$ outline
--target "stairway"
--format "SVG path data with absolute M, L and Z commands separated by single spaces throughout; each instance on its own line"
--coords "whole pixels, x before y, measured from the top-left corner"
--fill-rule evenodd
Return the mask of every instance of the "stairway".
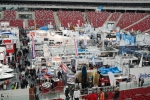
M 60 26 L 60 22 L 56 11 L 53 12 L 53 13 L 56 26 L 60 27 L 58 26 Z
M 0 19 L 3 19 L 4 17 L 4 10 L 3 12 L 2 10 Z
M 110 18 L 112 16 L 112 12 L 107 18 L 107 19 L 103 25 L 104 26 Z
M 146 33 L 150 31 L 150 29 L 146 30 L 142 33 Z
M 28 20 L 26 19 L 24 19 L 25 25 L 25 27 L 28 27 Z
M 120 14 L 119 18 L 118 19 L 115 24 L 115 27 L 121 18 L 123 14 Z
M 125 29 L 126 29 L 136 24 L 150 16 L 150 15 L 148 15 L 146 16 L 132 24 L 124 28 Z
M 35 20 L 35 12 L 33 12 L 32 17 L 33 20 Z
M 82 12 L 83 17 L 86 25 L 87 24 L 90 22 L 88 20 L 85 12 Z

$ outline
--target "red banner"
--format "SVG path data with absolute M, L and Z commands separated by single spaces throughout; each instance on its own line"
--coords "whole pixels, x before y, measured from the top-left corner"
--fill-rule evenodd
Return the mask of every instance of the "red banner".
M 66 65 L 62 63 L 60 66 L 65 73 L 68 73 L 68 69 Z
M 9 44 L 12 43 L 12 40 L 3 40 L 4 45 L 5 44 Z
M 9 53 L 14 53 L 14 44 L 6 44 L 6 52 Z
M 6 48 L 6 52 L 9 53 L 14 53 L 14 44 L 12 44 L 12 40 L 3 40 L 4 45 L 5 43 Z

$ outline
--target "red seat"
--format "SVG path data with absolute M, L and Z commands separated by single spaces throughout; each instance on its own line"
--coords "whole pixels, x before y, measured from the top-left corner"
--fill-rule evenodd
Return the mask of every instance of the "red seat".
M 35 12 L 35 19 L 40 20 L 38 19 L 42 20 L 40 19 L 44 20 L 47 20 L 54 19 L 53 12 L 52 10 L 37 10 L 33 11 Z
M 114 12 L 110 18 L 109 17 L 109 21 L 117 21 L 118 19 L 121 14 L 120 12 Z
M 90 12 L 86 12 L 87 20 L 88 18 L 89 23 L 93 25 L 93 27 L 98 28 L 96 27 L 101 27 L 105 22 L 109 16 L 111 14 L 108 12 L 99 12 L 101 11 L 97 12 L 92 11 Z
M 6 10 L 4 11 L 4 15 L 3 19 L 9 20 L 12 19 L 16 19 L 16 11 L 14 10 Z
M 58 17 L 60 21 L 62 26 L 64 27 L 68 27 L 68 24 L 71 26 L 69 27 L 73 26 L 77 26 L 78 23 L 80 23 L 79 27 L 80 26 L 83 26 L 81 25 L 85 23 L 82 13 L 83 12 L 77 11 L 59 11 L 57 12 L 58 16 Z M 79 20 L 81 22 L 78 22 Z
M 35 26 L 36 24 L 37 28 L 47 25 L 45 24 L 50 24 L 51 21 L 52 25 L 56 25 L 55 24 L 54 18 L 53 20 L 28 20 L 28 25 L 29 27 L 34 26 Z
M 149 14 L 146 13 L 124 13 L 117 24 L 118 27 L 124 28 L 132 24 L 141 19 L 147 15 Z
M 149 25 L 150 21 L 150 17 L 145 18 L 144 20 L 142 20 L 138 23 L 126 29 L 129 30 L 133 30 L 131 29 L 138 31 L 136 30 L 140 30 L 142 32 L 146 30 L 150 29 L 150 23 Z

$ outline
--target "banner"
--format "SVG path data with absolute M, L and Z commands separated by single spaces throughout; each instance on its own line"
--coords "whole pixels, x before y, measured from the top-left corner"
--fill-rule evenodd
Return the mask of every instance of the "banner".
M 59 66 L 62 68 L 63 72 L 67 73 L 68 71 L 68 70 L 67 66 L 63 63 Z
M 35 49 L 35 45 L 33 35 L 32 38 L 32 58 L 34 59 L 36 56 Z
M 3 40 L 3 42 L 6 47 L 6 52 L 9 53 L 14 53 L 14 45 L 12 40 Z
M 9 44 L 7 45 L 6 46 L 7 51 L 8 50 L 12 50 L 13 48 L 13 44 Z
M 93 65 L 95 65 L 95 56 L 93 54 L 92 59 Z
M 116 35 L 116 41 L 118 41 L 119 43 L 121 36 L 120 32 L 117 32 Z
M 25 21 L 23 21 L 23 28 L 25 29 L 26 28 L 25 25 Z
M 11 40 L 3 40 L 4 45 L 5 44 L 10 44 L 14 42 Z
M 78 56 L 78 52 L 76 39 L 74 37 L 74 44 L 75 48 L 76 56 Z
M 14 53 L 14 44 L 7 44 L 6 47 L 6 52 L 9 53 Z
M 116 80 L 113 73 L 112 72 L 108 72 L 108 74 L 110 81 L 111 86 L 116 86 Z

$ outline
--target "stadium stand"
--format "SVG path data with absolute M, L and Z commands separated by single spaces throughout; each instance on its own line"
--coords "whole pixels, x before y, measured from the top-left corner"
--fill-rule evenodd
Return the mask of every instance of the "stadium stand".
M 125 90 L 121 91 L 119 96 L 119 100 L 126 100 L 127 98 L 131 98 L 131 100 L 150 100 L 149 92 L 150 88 L 150 87 L 146 87 L 148 88 L 139 88 L 135 89 Z
M 34 26 L 35 26 L 35 21 L 33 20 L 28 20 L 28 25 L 29 27 Z
M 3 21 L 9 22 L 10 26 L 15 27 L 21 28 L 23 25 L 23 20 L 15 19 L 13 20 L 0 20 L 0 22 L 5 22 Z
M 45 25 L 50 23 L 51 21 L 52 25 L 56 25 L 55 24 L 54 20 L 28 20 L 28 26 L 30 27 L 35 26 L 36 23 L 37 27 L 45 26 Z
M 80 26 L 85 23 L 82 13 L 79 11 L 59 11 L 57 12 L 58 16 L 58 17 L 62 26 L 67 27 L 68 27 L 68 22 L 70 25 L 71 26 L 76 26 L 78 22 L 79 19 L 81 24 L 80 25 Z
M 124 28 L 128 26 L 141 19 L 147 15 L 147 13 L 124 13 L 117 24 L 118 27 Z
M 36 10 L 34 11 L 35 13 L 35 19 L 45 19 L 43 20 L 50 19 L 54 19 L 53 12 L 52 10 Z
M 110 12 L 106 12 L 98 11 L 99 12 L 91 11 L 86 11 L 85 14 L 85 21 L 82 12 L 78 11 L 66 11 L 62 10 L 64 11 L 57 11 L 58 19 L 62 26 L 67 27 L 69 22 L 70 26 L 75 26 L 78 24 L 78 20 L 80 20 L 80 26 L 82 26 L 86 21 L 93 25 L 93 27 L 98 28 L 96 27 L 101 27 L 106 21 L 108 18 L 108 21 L 117 21 L 119 17 L 121 17 L 118 22 L 117 25 L 119 27 L 124 28 L 127 30 L 139 30 L 143 32 L 144 31 L 148 30 L 150 27 L 149 23 L 150 19 L 149 17 L 147 18 L 144 17 L 148 15 L 148 13 L 126 13 L 116 12 L 112 13 L 111 17 L 110 14 Z M 35 18 L 35 22 L 34 19 L 28 19 L 28 27 L 35 26 L 35 24 L 39 26 L 40 27 L 45 25 L 51 22 L 54 26 L 55 25 L 55 21 L 53 11 L 51 10 L 35 10 L 33 14 L 36 17 L 32 17 Z M 17 19 L 16 19 L 18 15 L 15 13 L 18 11 L 12 10 L 4 10 L 4 17 L 3 15 L 2 21 L 7 20 L 5 21 L 9 21 L 11 26 L 15 26 L 22 27 L 23 25 L 23 20 Z M 141 21 L 135 24 L 134 23 L 138 21 L 140 20 L 142 20 Z M 123 14 L 122 15 L 122 16 L 119 15 Z M 108 17 L 110 16 L 110 18 Z M 143 21 L 142 19 L 143 17 Z M 133 26 L 130 26 L 131 25 Z
M 117 21 L 117 20 L 121 14 L 121 12 L 114 12 L 110 18 L 109 17 L 109 21 Z
M 124 90 L 120 91 L 120 94 L 118 100 L 150 100 L 150 91 L 149 93 L 150 87 L 146 87 L 144 88 L 138 88 L 134 89 Z M 106 97 L 105 100 L 113 100 L 114 96 L 114 92 L 106 92 L 108 95 L 107 99 Z M 83 94 L 82 99 L 87 100 L 88 96 L 89 95 L 84 95 Z
M 23 25 L 23 20 L 17 20 L 19 19 L 15 20 L 10 20 L 10 26 L 19 27 L 20 29 Z
M 147 30 L 150 29 L 150 23 L 149 25 L 150 21 L 150 16 L 148 17 L 136 24 L 128 28 L 127 30 L 132 30 L 130 29 L 136 30 L 140 30 L 142 32 Z
M 14 10 L 5 10 L 4 13 L 4 19 L 10 20 L 11 19 L 16 19 L 16 11 Z
M 150 31 L 145 32 L 150 34 Z
M 105 22 L 109 16 L 111 14 L 108 12 L 96 12 L 92 11 L 90 12 L 86 12 L 86 15 L 88 20 L 90 24 L 93 24 L 93 27 L 101 27 Z

